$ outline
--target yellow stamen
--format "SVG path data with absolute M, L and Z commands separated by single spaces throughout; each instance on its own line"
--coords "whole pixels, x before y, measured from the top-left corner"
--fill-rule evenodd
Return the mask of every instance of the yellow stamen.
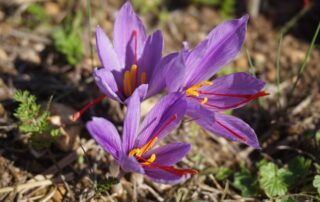
M 201 103 L 203 106 L 206 102 L 207 104 L 208 99 L 206 96 Z
M 147 77 L 146 72 L 142 72 L 141 77 L 141 84 L 145 84 L 147 81 Z
M 153 138 L 148 142 L 140 148 L 137 148 L 133 149 L 129 152 L 129 156 L 135 156 L 140 157 L 146 153 L 156 142 L 158 139 L 158 137 L 155 137 Z
M 139 153 L 140 153 L 141 150 L 139 148 L 135 148 L 137 149 L 134 149 L 129 152 L 129 156 L 134 156 Z
M 137 84 L 137 70 L 138 68 L 136 64 L 133 64 L 131 67 L 130 76 L 131 80 L 131 84 L 133 88 L 135 88 Z
M 191 87 L 192 88 L 187 89 L 186 92 L 187 97 L 188 96 L 193 95 L 197 97 L 199 96 L 199 93 L 196 91 L 198 90 L 196 90 Z
M 130 73 L 129 71 L 125 71 L 124 78 L 124 93 L 127 97 L 131 95 L 132 93 L 132 89 L 131 82 Z
M 152 154 L 148 160 L 142 163 L 141 164 L 141 165 L 146 166 L 147 166 L 154 162 L 156 158 L 156 155 L 154 154 Z
M 142 147 L 141 148 L 141 155 L 142 155 L 148 151 L 156 142 L 158 139 L 158 137 L 155 137 L 153 138 L 147 143 Z
M 206 85 L 211 85 L 214 83 L 209 81 L 208 81 L 205 81 L 198 83 L 194 85 L 186 90 L 186 95 L 189 96 L 193 95 L 197 97 L 199 96 L 198 89 L 199 88 Z

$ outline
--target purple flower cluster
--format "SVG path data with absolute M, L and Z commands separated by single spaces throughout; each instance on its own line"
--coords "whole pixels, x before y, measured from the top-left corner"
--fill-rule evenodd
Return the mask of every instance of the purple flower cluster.
M 258 149 L 260 148 L 255 132 L 248 124 L 233 116 L 225 115 L 222 111 L 238 108 L 259 97 L 267 95 L 263 90 L 264 82 L 253 77 L 249 74 L 242 72 L 224 76 L 211 81 L 211 77 L 239 53 L 244 41 L 248 16 L 224 22 L 211 31 L 208 36 L 193 49 L 189 50 L 186 42 L 182 51 L 162 57 L 163 39 L 161 31 L 156 31 L 148 37 L 140 19 L 134 12 L 128 1 L 122 7 L 117 15 L 114 28 L 113 44 L 99 26 L 96 31 L 97 50 L 103 68 L 95 69 L 93 75 L 97 85 L 104 95 L 126 105 L 127 109 L 121 137 L 117 131 L 114 125 L 106 119 L 95 117 L 87 123 L 87 128 L 92 136 L 118 163 L 123 172 L 135 172 L 143 174 L 153 181 L 172 184 L 182 182 L 198 171 L 191 169 L 179 169 L 172 166 L 178 162 L 187 154 L 191 147 L 189 143 L 171 143 L 166 145 L 155 147 L 158 143 L 162 139 L 179 124 L 185 115 L 190 117 L 203 128 L 227 139 L 241 142 Z M 167 88 L 168 94 L 157 103 L 140 124 L 140 105 L 142 101 L 160 92 Z

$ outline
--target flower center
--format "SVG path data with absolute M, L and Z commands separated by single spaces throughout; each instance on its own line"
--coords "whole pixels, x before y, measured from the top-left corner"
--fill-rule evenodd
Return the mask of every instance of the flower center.
M 191 97 L 189 96 L 194 96 L 199 97 L 200 93 L 199 95 L 199 91 L 198 89 L 203 86 L 207 85 L 211 85 L 214 83 L 209 81 L 204 81 L 199 83 L 198 83 L 194 85 L 186 90 L 186 96 Z M 202 101 L 201 100 L 201 104 L 205 104 L 208 100 L 208 97 L 204 97 Z
M 136 148 L 134 149 L 129 152 L 129 156 L 133 156 L 138 160 L 142 160 L 142 156 L 151 148 L 152 148 L 155 143 L 156 143 L 161 132 L 165 129 L 177 119 L 177 114 L 174 114 L 172 118 L 160 128 L 151 140 L 150 140 L 144 145 L 140 148 Z M 147 166 L 154 162 L 156 158 L 156 156 L 157 155 L 153 154 L 148 158 L 150 159 L 143 161 L 145 162 L 139 163 L 142 165 Z
M 188 174 L 196 174 L 199 172 L 198 171 L 191 169 L 178 169 L 171 166 L 160 165 L 154 162 L 156 159 L 156 154 L 154 153 L 147 159 L 143 158 L 143 156 L 146 152 L 152 148 L 154 144 L 158 141 L 158 137 L 161 133 L 164 130 L 177 119 L 177 114 L 174 114 L 172 118 L 166 123 L 161 127 L 151 140 L 150 140 L 144 145 L 140 148 L 136 148 L 131 150 L 128 155 L 133 156 L 139 161 L 140 165 L 145 166 L 147 166 L 165 171 L 171 173 L 175 175 L 182 176 Z
M 147 77 L 146 72 L 142 72 L 140 76 L 140 80 L 139 82 L 138 69 L 138 65 L 137 67 L 138 61 L 138 32 L 137 30 L 133 30 L 132 32 L 133 48 L 134 60 L 134 64 L 132 64 L 130 70 L 128 70 L 124 72 L 123 88 L 124 95 L 127 97 L 131 96 L 137 86 L 141 84 L 145 84 L 147 81 Z
M 140 80 L 139 82 L 138 75 L 138 66 L 135 64 L 133 64 L 130 69 L 124 72 L 123 88 L 124 95 L 127 97 L 131 96 L 134 91 L 138 85 L 139 86 L 141 84 L 145 84 L 147 81 L 147 77 L 146 72 L 142 72 L 140 76 Z

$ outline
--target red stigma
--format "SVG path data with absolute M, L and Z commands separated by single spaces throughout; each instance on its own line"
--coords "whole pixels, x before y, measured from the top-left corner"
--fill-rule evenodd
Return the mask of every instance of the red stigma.
M 307 6 L 309 6 L 310 2 L 310 0 L 304 0 L 303 3 L 305 9 Z
M 213 95 L 214 94 L 218 96 L 222 96 L 233 97 L 245 98 L 244 100 L 238 103 L 228 106 L 223 107 L 207 103 L 203 105 L 205 105 L 209 107 L 218 109 L 222 110 L 226 110 L 232 108 L 234 108 L 251 101 L 259 97 L 270 95 L 264 91 L 261 91 L 253 95 L 241 94 L 225 94 L 209 93 Z M 193 98 L 198 100 L 199 101 L 201 100 L 202 102 L 202 99 L 193 97 Z
M 206 95 L 220 96 L 233 97 L 244 98 L 248 98 L 252 96 L 253 95 L 247 94 L 225 94 L 219 93 L 207 92 L 199 91 L 198 90 L 199 94 Z
M 160 133 L 170 125 L 173 121 L 177 119 L 177 114 L 174 114 L 170 120 L 163 126 L 159 129 L 157 133 L 151 138 L 146 145 L 147 149 L 150 145 L 151 143 L 152 145 L 153 140 L 158 137 Z
M 247 139 L 240 135 L 236 133 L 236 132 L 225 125 L 218 121 L 216 121 L 216 123 L 228 131 L 241 140 L 245 142 L 247 142 Z
M 99 103 L 107 96 L 104 95 L 102 95 L 98 97 L 93 100 L 87 104 L 80 110 L 72 115 L 72 121 L 75 122 L 80 118 L 83 113 L 91 107 Z
M 173 124 L 171 123 L 177 119 L 177 114 L 174 114 L 166 124 L 160 128 L 156 134 L 155 134 L 153 138 L 157 137 L 157 135 L 158 137 L 160 133 L 164 130 L 171 124 Z
M 153 168 L 157 168 L 164 171 L 171 173 L 178 176 L 182 176 L 188 174 L 194 175 L 199 173 L 197 172 L 199 171 L 192 169 L 179 169 L 175 168 L 172 166 L 168 166 L 160 165 L 156 163 L 152 162 L 151 161 L 149 165 L 142 165 L 144 166 L 148 166 Z M 141 157 L 136 157 L 137 159 L 142 161 L 146 162 L 148 161 Z

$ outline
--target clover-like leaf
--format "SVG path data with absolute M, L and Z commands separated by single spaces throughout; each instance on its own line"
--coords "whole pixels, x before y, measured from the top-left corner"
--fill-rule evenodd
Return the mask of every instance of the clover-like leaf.
M 241 191 L 241 195 L 245 197 L 258 195 L 257 194 L 259 190 L 259 186 L 258 182 L 251 174 L 248 169 L 244 168 L 242 168 L 240 172 L 236 172 L 234 176 L 234 180 L 233 183 L 234 187 Z
M 289 162 L 288 167 L 289 171 L 293 173 L 292 178 L 290 182 L 290 184 L 294 183 L 294 181 L 305 176 L 308 172 L 312 162 L 310 162 L 312 161 L 301 156 L 298 156 Z
M 316 175 L 314 178 L 313 183 L 313 185 L 317 190 L 320 195 L 320 175 Z
M 288 184 L 288 182 L 292 174 L 291 172 L 283 168 L 279 169 L 278 166 L 271 162 L 270 162 L 260 166 L 259 171 L 259 180 L 261 187 L 269 197 L 277 196 L 281 196 L 285 195 L 288 191 L 289 182 Z

